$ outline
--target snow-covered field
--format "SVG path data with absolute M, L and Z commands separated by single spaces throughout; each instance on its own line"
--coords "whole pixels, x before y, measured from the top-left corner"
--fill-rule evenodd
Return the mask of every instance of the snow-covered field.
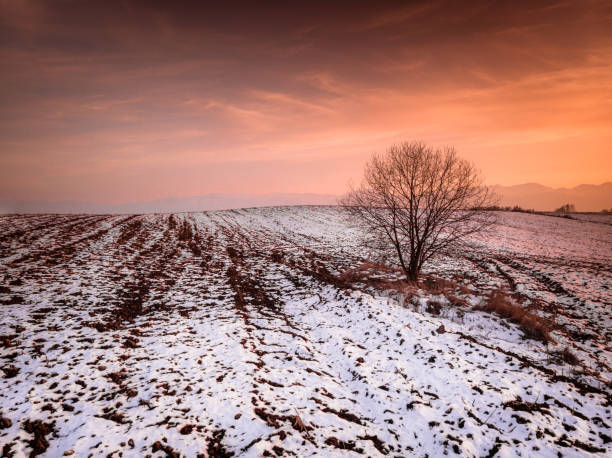
M 107 456 L 433 456 L 461 454 L 467 456 L 609 456 L 612 452 L 611 352 L 612 316 L 612 224 L 517 213 L 502 213 L 495 231 L 472 241 L 477 250 L 440 258 L 428 266 L 421 290 L 399 284 L 397 273 L 371 262 L 358 243 L 359 231 L 334 207 L 282 207 L 188 214 L 132 216 L 0 216 L 0 444 L 4 456 L 44 455 Z M 528 338 L 522 326 L 482 310 L 492 291 L 502 290 L 510 302 L 540 316 L 550 329 L 550 342 Z

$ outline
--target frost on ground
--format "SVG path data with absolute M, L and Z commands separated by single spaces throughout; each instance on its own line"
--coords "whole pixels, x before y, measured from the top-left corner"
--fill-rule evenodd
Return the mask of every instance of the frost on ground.
M 536 215 L 502 213 L 494 233 L 473 241 L 478 250 L 437 259 L 430 265 L 419 290 L 402 284 L 396 271 L 371 262 L 356 242 L 358 231 L 333 207 L 289 207 L 172 215 L 120 216 L 5 216 L 0 218 L 0 441 L 3 456 L 43 455 L 108 456 L 442 456 L 555 456 L 610 455 L 612 450 L 610 377 L 612 225 Z

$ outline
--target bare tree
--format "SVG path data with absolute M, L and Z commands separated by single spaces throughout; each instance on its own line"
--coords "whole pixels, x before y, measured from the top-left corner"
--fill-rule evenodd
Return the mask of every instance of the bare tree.
M 366 166 L 363 181 L 360 187 L 351 190 L 341 203 L 363 226 L 368 237 L 380 247 L 380 243 L 393 249 L 399 265 L 409 281 L 416 282 L 422 267 L 433 256 L 463 243 L 469 235 L 482 232 L 495 222 L 495 213 L 482 209 L 496 204 L 488 188 L 484 186 L 479 173 L 473 164 L 459 157 L 453 148 L 435 149 L 418 142 L 410 142 L 391 147 L 385 154 L 373 156 Z

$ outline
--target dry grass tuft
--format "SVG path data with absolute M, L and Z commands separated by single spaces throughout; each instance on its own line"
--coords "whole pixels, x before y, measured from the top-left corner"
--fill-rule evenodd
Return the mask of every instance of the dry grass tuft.
M 470 307 L 470 304 L 464 299 L 459 297 L 452 293 L 449 293 L 445 295 L 446 297 L 449 301 L 451 306 L 454 307 Z
M 439 316 L 442 310 L 442 305 L 439 301 L 435 300 L 431 300 L 427 302 L 426 311 L 428 313 L 432 315 Z
M 555 352 L 552 355 L 557 362 L 563 362 L 569 365 L 574 366 L 578 365 L 580 362 L 577 356 L 572 353 L 568 347 L 565 347 L 563 350 Z
M 365 261 L 357 266 L 341 273 L 338 277 L 339 280 L 348 284 L 360 282 L 361 283 L 365 283 L 369 285 L 375 285 L 385 281 L 380 278 L 382 274 L 394 274 L 398 272 L 398 269 L 382 264 L 369 261 Z M 376 276 L 377 278 L 372 278 Z
M 446 295 L 451 291 L 454 291 L 458 289 L 458 285 L 456 282 L 437 277 L 434 277 L 430 275 L 423 275 L 420 283 L 419 281 L 419 286 L 425 291 L 430 294 L 435 295 L 443 294 Z
M 545 318 L 528 311 L 521 306 L 511 302 L 507 296 L 501 291 L 495 291 L 490 294 L 486 305 L 477 308 L 477 309 L 497 314 L 499 316 L 519 325 L 526 337 L 544 342 L 555 342 L 550 335 L 551 327 L 549 321 Z
M 575 365 L 579 364 L 579 359 L 568 349 L 570 348 L 565 347 L 561 354 L 562 357 L 565 362 L 570 365 Z
M 419 287 L 429 294 L 436 296 L 441 294 L 445 296 L 453 307 L 470 307 L 470 304 L 464 299 L 459 296 L 460 295 L 466 296 L 473 293 L 471 290 L 464 285 L 452 280 L 449 280 L 429 275 L 423 275 L 423 280 L 419 283 Z

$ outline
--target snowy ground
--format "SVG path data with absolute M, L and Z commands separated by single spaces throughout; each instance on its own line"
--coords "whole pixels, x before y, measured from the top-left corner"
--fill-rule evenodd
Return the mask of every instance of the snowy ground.
M 461 454 L 467 456 L 609 456 L 612 451 L 611 355 L 612 289 L 612 224 L 516 213 L 503 213 L 493 233 L 472 241 L 478 251 L 438 259 L 428 267 L 423 289 L 411 290 L 398 284 L 396 272 L 365 263 L 369 257 L 357 244 L 358 231 L 333 207 L 288 207 L 171 215 L 121 216 L 0 216 L 0 444 L 4 456 L 44 455 L 107 456 L 433 456 Z M 528 338 L 518 325 L 478 309 L 492 290 L 504 290 L 514 302 L 549 320 L 553 344 Z M 561 355 L 564 349 L 577 358 L 570 363 Z

